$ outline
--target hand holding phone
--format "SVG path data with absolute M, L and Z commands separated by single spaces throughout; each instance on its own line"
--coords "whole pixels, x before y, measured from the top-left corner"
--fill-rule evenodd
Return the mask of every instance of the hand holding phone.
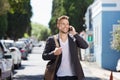
M 70 31 L 72 31 L 72 27 L 70 25 L 69 30 Z
M 75 35 L 77 33 L 74 27 L 72 26 L 70 26 L 69 29 L 69 33 L 73 35 Z

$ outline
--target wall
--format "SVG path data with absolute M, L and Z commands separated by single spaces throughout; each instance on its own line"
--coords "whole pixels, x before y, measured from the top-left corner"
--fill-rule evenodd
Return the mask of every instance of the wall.
M 112 49 L 111 47 L 111 43 L 110 43 L 112 39 L 112 37 L 111 33 L 113 30 L 113 26 L 114 24 L 118 24 L 117 21 L 118 20 L 120 20 L 120 11 L 103 11 L 102 14 L 102 67 L 105 68 L 112 70 L 115 70 L 116 69 L 116 65 L 118 60 L 120 57 L 120 52 L 118 52 Z
M 113 30 L 113 25 L 118 24 L 117 21 L 120 20 L 120 0 L 95 0 L 95 2 L 91 5 L 90 6 L 88 9 L 91 8 L 92 12 L 92 22 L 91 22 L 93 26 L 92 25 L 93 29 L 93 33 L 94 37 L 93 36 L 94 40 L 93 38 L 94 46 L 94 53 L 96 60 L 97 64 L 103 68 L 111 70 L 116 70 L 116 67 L 118 59 L 120 59 L 120 52 L 116 52 L 118 51 L 112 49 L 111 47 L 111 43 L 112 37 L 111 33 Z

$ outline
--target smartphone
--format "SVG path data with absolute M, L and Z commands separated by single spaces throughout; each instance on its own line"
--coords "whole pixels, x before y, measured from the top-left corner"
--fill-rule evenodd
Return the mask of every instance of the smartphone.
M 72 27 L 71 28 L 70 26 L 69 31 L 72 31 Z

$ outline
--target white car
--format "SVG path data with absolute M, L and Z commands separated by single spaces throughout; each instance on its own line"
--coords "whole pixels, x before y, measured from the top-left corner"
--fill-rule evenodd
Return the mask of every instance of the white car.
M 0 42 L 0 74 L 1 72 L 0 76 L 0 80 L 2 79 L 3 80 L 12 80 L 13 74 L 13 70 L 12 72 L 13 69 L 11 61 L 8 59 L 11 59 L 12 56 L 10 55 L 4 55 L 4 52 L 2 44 Z M 3 58 L 3 56 L 4 56 L 4 57 Z
M 20 67 L 21 67 L 21 53 L 19 49 L 15 47 L 15 45 L 14 40 L 3 40 L 6 47 L 6 48 L 10 50 L 10 55 L 12 55 L 12 57 L 15 70 L 16 69 Z
M 119 58 L 116 68 L 117 71 L 120 71 L 120 60 Z
M 14 66 L 16 68 L 22 67 L 21 66 L 21 61 L 22 61 L 21 57 L 21 53 L 19 49 L 15 47 L 10 47 L 9 49 L 12 55 Z
M 14 47 L 15 45 L 14 44 L 14 40 L 3 40 L 6 47 L 8 50 L 10 47 Z
M 4 55 L 8 56 L 7 55 L 9 56 L 10 54 L 12 56 L 10 51 L 6 46 L 4 40 L 0 40 L 0 42 L 2 46 L 4 51 Z M 12 57 L 8 59 L 12 64 L 12 70 L 14 73 L 14 68 L 13 59 Z

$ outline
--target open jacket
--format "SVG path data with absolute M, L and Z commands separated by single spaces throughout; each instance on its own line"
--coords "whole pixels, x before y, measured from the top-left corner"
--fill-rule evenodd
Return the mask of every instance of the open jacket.
M 82 38 L 78 35 L 80 34 L 77 34 L 72 37 L 69 35 L 68 34 L 69 48 L 70 52 L 71 62 L 74 66 L 74 68 L 76 75 L 78 78 L 78 80 L 83 80 L 84 79 L 84 75 L 82 67 L 80 63 L 80 60 L 78 56 L 79 54 L 78 53 L 78 49 L 77 51 L 78 47 L 84 49 L 86 49 L 88 46 L 87 42 Z M 47 63 L 50 64 L 51 64 L 55 61 L 56 57 L 53 52 L 56 46 L 55 43 L 53 36 L 52 36 L 47 39 L 45 48 L 43 52 L 42 57 L 44 60 L 51 60 Z M 56 70 L 55 74 L 56 73 L 57 73 L 59 67 L 61 63 L 62 55 L 63 54 L 60 54 L 57 65 Z M 59 35 L 57 35 L 57 38 L 59 44 Z M 55 75 L 54 77 L 56 78 L 56 74 Z

